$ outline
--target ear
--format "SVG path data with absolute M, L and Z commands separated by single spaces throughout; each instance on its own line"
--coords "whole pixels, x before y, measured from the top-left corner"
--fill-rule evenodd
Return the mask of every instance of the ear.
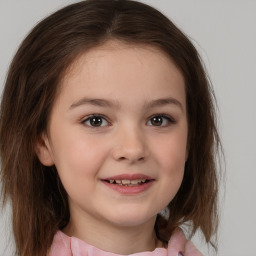
M 35 146 L 35 150 L 38 157 L 41 163 L 46 166 L 50 166 L 54 165 L 53 157 L 51 147 L 49 141 L 49 140 L 46 134 L 42 134 L 37 141 Z

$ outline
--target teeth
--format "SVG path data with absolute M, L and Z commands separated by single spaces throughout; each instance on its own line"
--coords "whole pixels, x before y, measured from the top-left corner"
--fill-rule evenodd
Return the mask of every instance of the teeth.
M 109 183 L 114 184 L 116 184 L 126 186 L 133 186 L 140 185 L 146 182 L 146 179 L 138 179 L 134 180 L 109 180 Z
M 139 180 L 131 180 L 131 184 L 135 185 L 139 183 L 141 181 Z
M 126 185 L 130 184 L 130 180 L 122 180 L 122 184 L 125 185 Z

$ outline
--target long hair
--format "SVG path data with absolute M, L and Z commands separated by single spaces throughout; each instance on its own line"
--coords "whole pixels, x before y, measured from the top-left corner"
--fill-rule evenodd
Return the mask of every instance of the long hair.
M 197 51 L 191 42 L 171 21 L 158 11 L 148 5 L 134 1 L 126 0 L 88 0 L 67 6 L 51 15 L 39 23 L 22 42 L 10 66 L 2 98 L 0 114 L 0 143 L 2 191 L 3 201 L 11 200 L 13 229 L 18 255 L 23 256 L 46 256 L 56 231 L 66 226 L 69 220 L 69 212 L 67 195 L 58 176 L 56 168 L 43 166 L 40 162 L 35 152 L 35 144 L 41 134 L 46 130 L 51 110 L 58 91 L 61 80 L 68 67 L 83 53 L 110 40 L 119 40 L 126 43 L 154 46 L 163 51 L 176 65 L 183 75 L 185 83 L 189 133 L 188 138 L 189 155 L 185 167 L 184 179 L 178 192 L 168 206 L 170 212 L 168 220 L 160 215 L 156 219 L 155 230 L 158 238 L 166 244 L 175 228 L 185 223 L 190 223 L 190 235 L 199 228 L 204 235 L 206 242 L 210 242 L 212 236 L 216 233 L 218 224 L 217 211 L 218 177 L 216 169 L 216 153 L 220 142 L 216 127 L 213 92 Z

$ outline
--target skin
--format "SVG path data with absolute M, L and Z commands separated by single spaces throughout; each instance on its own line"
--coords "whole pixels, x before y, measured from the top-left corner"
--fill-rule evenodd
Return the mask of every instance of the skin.
M 60 92 L 55 101 L 51 114 L 47 134 L 43 134 L 37 145 L 37 153 L 41 163 L 48 166 L 55 165 L 57 169 L 61 180 L 68 194 L 71 219 L 67 227 L 63 230 L 67 235 L 77 237 L 103 250 L 121 254 L 130 254 L 143 251 L 150 251 L 162 246 L 155 238 L 154 227 L 156 216 L 173 198 L 177 192 L 182 181 L 187 154 L 187 138 L 188 128 L 187 121 L 185 88 L 183 76 L 171 60 L 160 50 L 147 46 L 128 45 L 117 41 L 110 41 L 99 47 L 93 48 L 79 57 L 72 65 L 62 81 Z M 150 176 L 154 180 L 149 188 L 139 193 L 131 194 L 123 194 L 109 188 L 102 180 L 120 174 L 139 174 Z M 100 126 L 96 127 L 92 126 L 90 114 L 102 115 Z M 156 123 L 153 119 L 154 116 L 160 120 Z M 103 103 L 94 99 L 104 99 Z M 163 114 L 168 117 L 163 117 L 158 114 Z

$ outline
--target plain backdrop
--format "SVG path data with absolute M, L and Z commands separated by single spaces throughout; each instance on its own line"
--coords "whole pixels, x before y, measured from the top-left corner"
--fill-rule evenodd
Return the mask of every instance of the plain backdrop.
M 219 256 L 256 256 L 255 242 L 256 238 L 256 199 L 256 170 L 255 166 L 256 152 L 255 148 L 256 136 L 256 34 L 256 0 L 144 0 L 143 2 L 150 4 L 164 13 L 189 36 L 201 54 L 212 81 L 219 105 L 219 127 L 226 158 L 226 185 L 221 187 L 221 222 L 219 236 Z M 0 0 L 0 87 L 2 91 L 8 66 L 21 41 L 34 25 L 44 17 L 61 7 L 77 1 L 59 0 L 46 0 L 42 1 L 28 0 Z M 13 256 L 13 247 L 10 228 L 10 212 L 8 208 L 0 214 L 0 256 Z M 216 255 L 201 243 L 200 236 L 196 236 L 193 240 L 205 255 Z

